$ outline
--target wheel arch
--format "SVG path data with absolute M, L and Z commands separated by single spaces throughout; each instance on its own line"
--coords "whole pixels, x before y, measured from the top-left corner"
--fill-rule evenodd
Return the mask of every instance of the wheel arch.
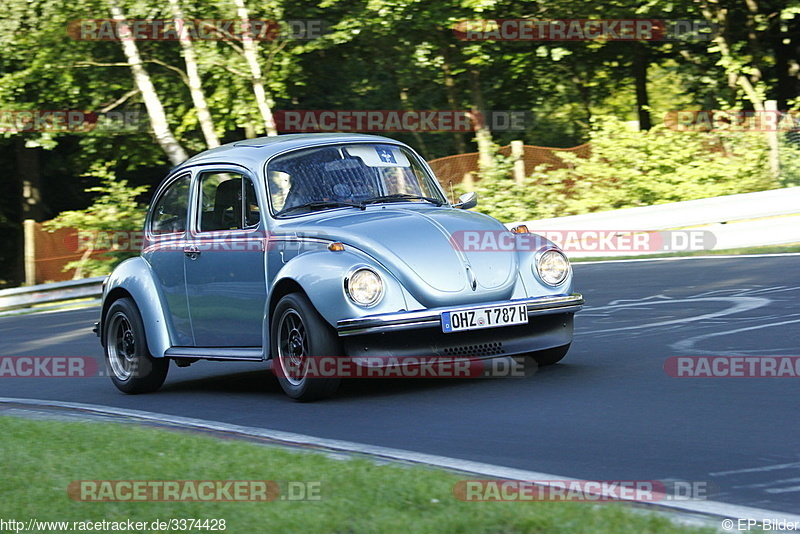
M 268 358 L 272 358 L 271 328 L 274 311 L 279 301 L 285 296 L 291 293 L 299 292 L 308 297 L 308 295 L 300 283 L 293 279 L 288 277 L 280 279 L 276 282 L 271 292 L 269 299 L 266 317 L 266 323 L 264 327 L 266 353 Z
M 158 288 L 149 265 L 142 257 L 135 257 L 127 260 L 120 264 L 112 273 L 107 280 L 102 306 L 100 330 L 101 342 L 105 343 L 106 313 L 113 302 L 122 298 L 130 298 L 137 307 L 142 318 L 147 345 L 151 355 L 156 358 L 163 357 L 167 349 L 172 346 L 171 337 L 161 293 Z

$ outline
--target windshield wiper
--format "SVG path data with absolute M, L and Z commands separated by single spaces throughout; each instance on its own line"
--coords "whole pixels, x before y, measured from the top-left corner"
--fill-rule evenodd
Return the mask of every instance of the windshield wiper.
M 435 198 L 418 195 L 402 193 L 386 195 L 371 198 L 363 201 L 363 204 L 372 204 L 377 203 L 410 200 L 423 200 L 434 204 L 437 206 L 441 206 L 444 202 Z
M 289 207 L 282 210 L 275 214 L 277 216 L 286 215 L 286 214 L 297 211 L 304 210 L 312 211 L 338 207 L 356 207 L 363 210 L 366 208 L 363 204 L 349 201 L 313 201 Z

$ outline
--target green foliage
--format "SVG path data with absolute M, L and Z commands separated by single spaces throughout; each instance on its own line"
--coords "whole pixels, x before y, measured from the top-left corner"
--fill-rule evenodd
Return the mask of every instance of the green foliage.
M 793 187 L 800 186 L 800 137 L 796 133 L 792 133 L 786 138 L 782 139 L 779 145 L 781 180 L 781 187 Z
M 591 137 L 592 152 L 589 158 L 580 158 L 570 152 L 558 155 L 568 166 L 560 169 L 537 168 L 520 186 L 512 179 L 509 159 L 500 158 L 495 170 L 482 176 L 476 189 L 481 199 L 479 209 L 506 222 L 554 217 L 704 198 L 776 188 L 782 185 L 770 175 L 766 139 L 762 133 L 738 133 L 730 136 L 669 130 L 664 126 L 658 126 L 647 132 L 635 131 L 619 120 L 604 117 L 594 121 Z
M 92 205 L 83 210 L 65 211 L 61 213 L 54 219 L 45 223 L 45 228 L 51 231 L 63 228 L 75 229 L 78 233 L 78 242 L 83 253 L 81 259 L 67 263 L 63 270 L 76 269 L 75 278 L 98 276 L 108 274 L 120 261 L 139 254 L 135 246 L 140 240 L 129 236 L 136 235 L 142 230 L 147 208 L 135 200 L 147 190 L 148 186 L 129 187 L 127 180 L 117 180 L 111 168 L 117 162 L 109 162 L 104 164 L 94 164 L 86 175 L 101 178 L 101 185 L 85 189 L 88 192 L 97 194 Z M 102 255 L 92 255 L 99 250 L 104 251 Z

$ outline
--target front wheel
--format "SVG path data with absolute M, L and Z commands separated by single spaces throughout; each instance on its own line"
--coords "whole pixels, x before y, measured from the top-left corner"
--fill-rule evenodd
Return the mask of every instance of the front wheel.
M 298 401 L 309 401 L 332 395 L 339 386 L 340 377 L 308 377 L 309 358 L 318 357 L 337 358 L 342 356 L 342 348 L 334 331 L 315 309 L 307 297 L 303 293 L 296 292 L 284 296 L 278 303 L 272 315 L 271 338 L 274 371 L 282 388 L 287 395 Z
M 170 362 L 165 358 L 153 358 L 149 352 L 146 341 L 143 323 L 137 306 L 130 298 L 122 298 L 112 303 L 105 316 L 105 349 L 107 368 L 112 381 L 119 390 L 131 394 L 152 392 L 160 388 L 166 378 Z

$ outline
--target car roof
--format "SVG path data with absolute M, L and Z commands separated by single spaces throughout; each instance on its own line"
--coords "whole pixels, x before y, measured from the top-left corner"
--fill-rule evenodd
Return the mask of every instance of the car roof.
M 299 148 L 310 147 L 335 143 L 352 143 L 356 142 L 371 143 L 378 142 L 396 144 L 403 144 L 398 141 L 381 136 L 362 134 L 332 133 L 312 133 L 310 134 L 287 134 L 236 141 L 200 153 L 188 159 L 171 170 L 170 176 L 186 168 L 194 165 L 212 163 L 236 163 L 257 172 L 266 160 L 276 154 Z

